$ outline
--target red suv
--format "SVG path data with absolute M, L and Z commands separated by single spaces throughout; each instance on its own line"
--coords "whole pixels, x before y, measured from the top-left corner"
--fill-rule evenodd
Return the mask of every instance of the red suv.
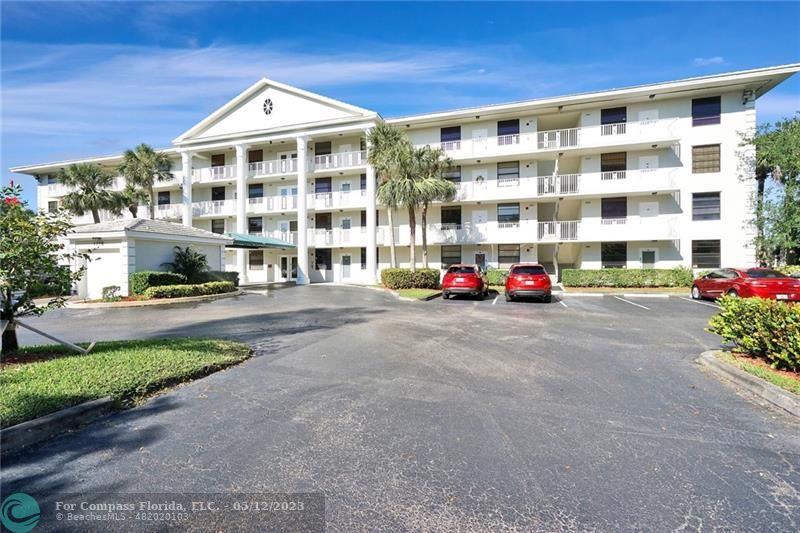
M 542 265 L 534 263 L 521 263 L 511 265 L 505 281 L 505 295 L 506 301 L 511 301 L 517 297 L 540 297 L 543 301 L 547 303 L 551 302 L 551 281 L 549 276 Z
M 725 294 L 743 297 L 757 297 L 787 301 L 800 301 L 800 280 L 785 275 L 777 271 L 764 268 L 736 269 L 732 268 L 725 268 L 712 271 L 702 277 L 695 280 L 691 290 L 691 295 L 693 299 L 712 298 L 717 298 Z
M 451 295 L 462 294 L 477 297 L 484 297 L 488 296 L 488 285 L 481 269 L 475 265 L 457 264 L 459 265 L 451 265 L 447 270 L 442 280 L 442 294 L 444 299 L 448 299 Z

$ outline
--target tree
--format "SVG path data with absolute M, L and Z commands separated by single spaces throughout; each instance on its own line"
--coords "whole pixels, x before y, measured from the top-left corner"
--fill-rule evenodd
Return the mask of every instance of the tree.
M 123 202 L 123 197 L 121 193 L 111 190 L 114 180 L 113 176 L 97 165 L 86 163 L 78 163 L 70 166 L 60 174 L 58 180 L 66 186 L 75 189 L 63 196 L 62 203 L 63 207 L 73 214 L 80 216 L 87 211 L 91 211 L 95 224 L 100 222 L 99 210 L 108 210 L 117 215 L 121 213 Z
M 174 246 L 174 261 L 162 263 L 162 266 L 168 268 L 173 272 L 184 275 L 188 282 L 192 283 L 198 280 L 200 274 L 208 269 L 207 256 L 190 246 L 183 248 L 179 246 Z
M 64 252 L 63 238 L 72 227 L 67 214 L 62 211 L 34 214 L 20 199 L 21 187 L 12 183 L 0 190 L 0 318 L 6 326 L 2 334 L 2 356 L 18 350 L 15 319 L 26 316 L 37 316 L 64 305 L 65 296 L 52 297 L 44 304 L 37 304 L 33 299 L 33 288 L 43 282 L 58 287 L 69 287 L 83 276 L 84 267 L 73 269 L 69 267 L 85 254 Z
M 755 239 L 757 259 L 761 265 L 770 264 L 778 257 L 784 262 L 790 254 L 797 255 L 800 251 L 800 233 L 795 226 L 795 214 L 800 186 L 800 113 L 793 118 L 780 120 L 775 125 L 767 124 L 759 127 L 754 135 L 743 139 L 744 144 L 753 146 L 755 150 L 753 165 L 757 182 L 757 191 L 755 211 L 756 241 Z M 767 192 L 770 188 L 776 195 L 768 198 Z M 772 180 L 773 188 L 769 187 L 768 180 Z
M 410 142 L 401 130 L 384 122 L 380 122 L 370 130 L 367 139 L 369 148 L 368 153 L 368 162 L 374 168 L 378 179 L 377 200 L 387 208 L 390 237 L 390 262 L 392 267 L 397 267 L 393 216 L 394 210 L 400 207 L 398 200 L 397 180 L 404 165 L 408 163 L 408 158 L 412 148 Z
M 453 166 L 452 160 L 439 148 L 432 148 L 427 146 L 413 150 L 415 182 L 418 199 L 421 205 L 422 253 L 423 268 L 428 268 L 427 227 L 427 212 L 430 203 L 437 201 L 452 201 L 458 191 L 455 184 L 445 178 L 444 174 Z
M 136 218 L 139 201 L 146 200 L 149 207 L 149 214 L 151 219 L 155 218 L 155 205 L 153 188 L 155 181 L 166 181 L 172 179 L 174 175 L 170 172 L 171 162 L 165 153 L 156 151 L 147 144 L 142 143 L 133 150 L 125 150 L 122 163 L 118 166 L 119 171 L 125 178 L 126 182 L 125 193 L 128 200 L 127 208 Z

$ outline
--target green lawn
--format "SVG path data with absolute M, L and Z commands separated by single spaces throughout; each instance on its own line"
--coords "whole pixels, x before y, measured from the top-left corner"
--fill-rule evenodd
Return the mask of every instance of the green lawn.
M 437 289 L 423 289 L 413 288 L 411 289 L 400 289 L 397 291 L 401 297 L 411 298 L 416 299 L 421 299 L 429 297 L 435 294 L 439 294 L 442 292 Z
M 717 352 L 717 357 L 726 362 L 767 381 L 790 392 L 800 395 L 800 375 L 795 377 L 787 374 L 776 371 L 767 366 L 760 365 L 745 359 L 735 357 L 728 352 Z
M 38 346 L 22 348 L 19 353 L 20 364 L 6 364 L 0 371 L 0 426 L 5 427 L 45 415 L 51 412 L 87 401 L 110 396 L 121 406 L 138 402 L 153 393 L 176 384 L 201 377 L 242 361 L 250 357 L 250 349 L 244 344 L 228 341 L 209 339 L 164 339 L 154 340 L 99 342 L 87 356 L 69 352 L 59 346 Z M 32 358 L 32 362 L 24 362 L 25 355 Z M 36 361 L 49 356 L 53 358 Z

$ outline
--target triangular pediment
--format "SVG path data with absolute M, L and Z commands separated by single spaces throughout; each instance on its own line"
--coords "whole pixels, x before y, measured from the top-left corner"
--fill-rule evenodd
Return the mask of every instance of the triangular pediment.
M 176 143 L 267 131 L 289 130 L 318 123 L 326 123 L 376 117 L 374 112 L 316 94 L 266 79 L 262 79 L 177 138 Z

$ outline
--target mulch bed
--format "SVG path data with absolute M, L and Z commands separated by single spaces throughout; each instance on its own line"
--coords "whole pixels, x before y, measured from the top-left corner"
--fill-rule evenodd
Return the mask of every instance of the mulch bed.
M 773 368 L 771 365 L 762 359 L 757 358 L 738 352 L 732 352 L 731 355 L 738 360 L 759 366 L 798 382 L 800 384 L 800 373 L 789 370 Z

